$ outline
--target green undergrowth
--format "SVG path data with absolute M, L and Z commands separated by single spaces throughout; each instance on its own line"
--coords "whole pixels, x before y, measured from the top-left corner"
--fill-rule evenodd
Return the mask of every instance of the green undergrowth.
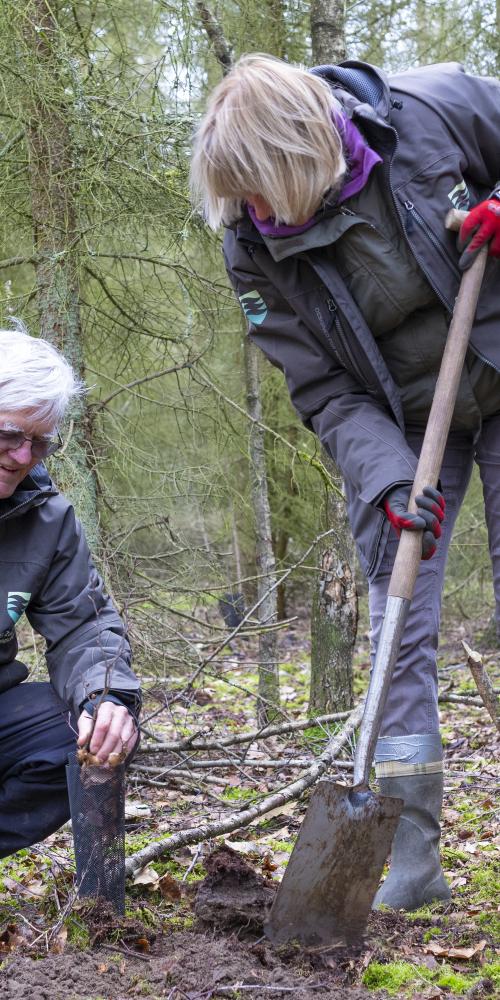
M 223 790 L 221 797 L 227 801 L 252 801 L 257 797 L 257 793 L 251 789 L 234 786 L 229 786 Z
M 72 916 L 65 921 L 65 926 L 68 933 L 68 944 L 77 949 L 82 950 L 86 950 L 90 945 L 90 936 L 88 928 L 86 927 L 84 923 Z
M 500 902 L 499 880 L 499 868 L 498 863 L 485 863 L 483 854 L 481 861 L 481 865 L 470 869 L 468 876 L 468 881 L 471 901 L 475 902 L 487 900 Z
M 396 961 L 389 963 L 373 962 L 368 967 L 362 978 L 363 985 L 370 990 L 384 990 L 391 996 L 411 997 L 415 993 L 421 993 L 424 984 L 430 984 L 457 995 L 464 994 L 479 982 L 486 979 L 490 981 L 495 992 L 500 988 L 500 962 L 485 964 L 478 970 L 471 972 L 457 972 L 445 963 L 438 968 L 432 970 L 423 965 L 416 965 L 406 961 Z
M 159 834 L 155 837 L 150 833 L 147 832 L 143 833 L 127 833 L 125 839 L 125 855 L 133 854 L 152 844 L 163 840 L 167 840 L 169 837 L 164 834 Z
M 438 921 L 441 927 L 446 926 L 449 921 L 448 915 L 442 913 L 443 903 L 435 902 L 437 903 L 427 904 L 416 910 L 406 913 L 405 917 L 409 922 L 423 925 L 430 924 L 434 924 L 438 927 Z

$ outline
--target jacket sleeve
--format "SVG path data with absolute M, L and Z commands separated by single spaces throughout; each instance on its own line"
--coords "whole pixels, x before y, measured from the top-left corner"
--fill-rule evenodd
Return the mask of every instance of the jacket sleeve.
M 46 639 L 46 657 L 50 680 L 58 695 L 79 715 L 79 707 L 92 693 L 107 687 L 138 693 L 140 685 L 130 666 L 131 652 L 124 624 L 104 588 L 104 584 L 92 561 L 83 530 L 70 505 L 64 502 L 61 512 L 60 529 L 53 546 L 51 562 L 37 593 L 33 595 L 26 613 L 32 627 Z
M 231 264 L 226 252 L 226 264 L 231 282 L 249 320 L 249 334 L 271 362 L 283 371 L 294 407 L 305 426 L 314 431 L 360 499 L 368 504 L 377 504 L 385 492 L 394 485 L 413 482 L 417 461 L 400 430 L 386 409 L 375 399 L 328 353 L 313 333 L 297 315 L 289 304 L 249 258 L 249 269 Z M 262 300 L 258 324 L 251 321 L 245 303 L 258 300 L 246 296 L 249 292 L 258 293 Z

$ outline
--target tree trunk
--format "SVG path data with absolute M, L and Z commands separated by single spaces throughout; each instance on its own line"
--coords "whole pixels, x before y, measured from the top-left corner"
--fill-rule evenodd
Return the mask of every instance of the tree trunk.
M 311 666 L 310 711 L 322 713 L 350 708 L 352 704 L 352 658 L 357 628 L 358 617 L 354 567 L 354 547 L 344 501 L 335 494 L 326 496 L 323 514 L 324 528 L 335 527 L 334 541 L 321 553 L 319 582 L 313 597 L 311 617 Z M 317 64 L 339 61 L 345 57 L 344 26 L 345 13 L 343 4 L 335 0 L 313 0 L 311 7 L 311 29 L 313 62 Z M 339 473 L 331 459 L 324 457 L 335 481 L 341 484 Z
M 252 501 L 255 524 L 255 558 L 257 570 L 257 596 L 259 603 L 257 611 L 258 620 L 264 625 L 277 622 L 276 574 L 271 525 L 271 516 L 268 492 L 264 432 L 258 423 L 262 421 L 259 364 L 259 351 L 248 336 L 246 322 L 243 322 L 245 379 L 248 411 L 254 423 L 250 433 L 249 450 Z M 270 631 L 259 634 L 259 649 L 257 719 L 259 725 L 265 725 L 277 714 L 272 708 L 279 708 L 280 700 L 276 633 Z M 197 9 L 221 67 L 224 75 L 230 70 L 232 62 L 231 50 L 225 38 L 220 24 L 202 0 L 198 0 Z
M 261 624 L 269 624 L 277 620 L 275 561 L 272 542 L 271 519 L 267 485 L 265 456 L 264 433 L 258 422 L 262 419 L 261 408 L 259 366 L 259 351 L 249 337 L 245 335 L 244 348 L 245 376 L 248 411 L 254 423 L 250 433 L 250 463 L 252 498 L 256 536 L 256 562 L 258 578 L 257 589 L 258 600 L 264 598 L 256 611 Z M 277 637 L 274 631 L 260 633 L 259 639 L 259 676 L 257 717 L 259 725 L 264 725 L 274 717 L 273 707 L 279 707 L 280 700 L 277 655 Z
M 312 54 L 314 64 L 338 63 L 346 58 L 345 43 L 345 0 L 312 0 L 310 11 Z
M 28 147 L 34 246 L 36 258 L 36 297 L 40 318 L 40 334 L 60 349 L 79 375 L 83 375 L 84 368 L 79 300 L 79 277 L 73 251 L 78 241 L 77 218 L 77 166 L 65 108 L 64 83 L 67 67 L 59 50 L 60 33 L 57 21 L 57 3 L 50 7 L 42 0 L 35 0 L 29 5 L 25 37 L 28 53 L 26 77 L 33 84 L 27 91 L 28 97 L 26 138 Z M 98 525 L 96 480 L 90 466 L 88 441 L 90 432 L 85 401 L 78 398 L 71 407 L 68 440 L 62 459 L 55 460 L 58 485 L 70 496 L 83 522 L 91 549 L 98 544 Z
M 335 526 L 334 542 L 321 553 L 320 576 L 313 599 L 311 619 L 311 679 L 309 709 L 312 714 L 346 710 L 352 707 L 353 701 L 352 678 L 352 658 L 357 629 L 358 609 L 354 570 L 354 548 L 343 499 L 329 492 L 324 505 L 324 528 Z M 332 463 L 327 461 L 331 472 L 335 471 Z M 337 473 L 336 479 L 341 483 Z

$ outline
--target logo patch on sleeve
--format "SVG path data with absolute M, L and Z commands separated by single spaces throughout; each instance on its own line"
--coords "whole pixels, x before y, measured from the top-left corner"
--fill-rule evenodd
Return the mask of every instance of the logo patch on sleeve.
M 463 180 L 458 184 L 449 192 L 448 197 L 455 209 L 464 210 L 468 209 L 470 206 L 470 194 L 465 180 Z
M 255 325 L 261 325 L 264 321 L 267 315 L 268 309 L 260 293 L 256 289 L 239 296 L 239 300 L 248 321 Z
M 29 600 L 31 596 L 31 592 L 8 592 L 7 607 L 7 613 L 14 623 L 16 623 L 24 612 L 28 606 Z

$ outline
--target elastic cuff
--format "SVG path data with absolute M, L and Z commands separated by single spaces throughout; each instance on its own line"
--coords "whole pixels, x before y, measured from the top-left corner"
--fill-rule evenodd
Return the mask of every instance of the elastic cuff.
M 375 765 L 376 778 L 382 778 L 428 774 L 443 773 L 443 760 L 424 763 L 408 764 L 393 760 L 395 761 L 386 761 Z
M 94 692 L 87 700 L 80 705 L 80 712 L 85 711 L 93 717 L 95 710 L 104 702 L 110 702 L 121 707 L 125 707 L 138 726 L 138 718 L 141 706 L 141 700 L 139 695 L 134 693 L 125 692 L 123 697 L 121 692 L 110 692 L 104 695 L 102 692 Z

